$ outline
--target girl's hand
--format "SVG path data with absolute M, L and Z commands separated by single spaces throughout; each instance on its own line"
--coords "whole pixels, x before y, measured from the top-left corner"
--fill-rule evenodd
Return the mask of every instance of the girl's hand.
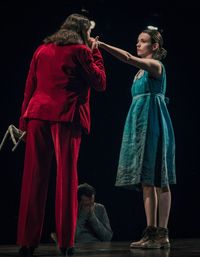
M 88 44 L 89 42 L 89 46 L 91 49 L 92 50 L 96 48 L 98 48 L 98 42 L 99 36 L 98 36 L 94 38 L 90 37 L 88 41 L 89 41 Z

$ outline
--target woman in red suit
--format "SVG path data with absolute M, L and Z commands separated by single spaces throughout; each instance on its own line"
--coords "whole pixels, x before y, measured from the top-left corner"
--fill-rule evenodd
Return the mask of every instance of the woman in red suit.
M 106 88 L 106 78 L 102 56 L 99 50 L 95 47 L 96 41 L 90 37 L 91 23 L 88 18 L 78 14 L 71 14 L 62 25 L 59 30 L 49 37 L 45 38 L 44 43 L 37 48 L 33 56 L 26 82 L 19 127 L 21 130 L 26 131 L 26 145 L 20 206 L 19 211 L 17 244 L 21 246 L 19 252 L 20 256 L 32 256 L 34 250 L 40 242 L 46 203 L 49 176 L 53 154 L 55 153 L 57 165 L 55 218 L 56 216 L 56 231 L 58 238 L 58 244 L 63 255 L 72 255 L 74 250 L 74 238 L 76 226 L 77 212 L 77 187 L 78 183 L 77 172 L 77 162 L 81 140 L 81 136 L 82 130 L 89 134 L 90 128 L 90 108 L 89 103 L 91 87 L 98 91 L 104 91 Z

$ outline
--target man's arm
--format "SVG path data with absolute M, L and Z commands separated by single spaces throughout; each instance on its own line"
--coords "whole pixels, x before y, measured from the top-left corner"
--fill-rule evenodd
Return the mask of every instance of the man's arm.
M 111 241 L 113 234 L 110 224 L 108 216 L 105 208 L 103 205 L 96 203 L 95 206 L 94 210 L 90 215 L 88 221 L 91 227 L 95 233 L 98 238 L 102 241 Z
M 84 229 L 84 227 L 88 219 L 88 213 L 81 211 L 83 212 L 80 212 L 77 220 L 76 233 L 75 237 L 77 238 L 75 239 L 79 238 L 79 237 L 82 233 Z

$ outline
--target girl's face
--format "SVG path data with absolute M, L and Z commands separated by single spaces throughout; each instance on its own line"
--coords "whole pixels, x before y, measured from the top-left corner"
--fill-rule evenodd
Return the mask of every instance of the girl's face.
M 158 45 L 157 43 L 153 44 L 151 42 L 151 38 L 149 34 L 141 32 L 143 33 L 139 34 L 136 46 L 137 48 L 137 55 L 142 58 L 152 58 L 153 52 L 157 49 Z

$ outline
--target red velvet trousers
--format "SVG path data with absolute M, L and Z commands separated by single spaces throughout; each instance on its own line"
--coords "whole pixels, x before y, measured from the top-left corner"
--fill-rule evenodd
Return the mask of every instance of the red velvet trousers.
M 72 247 L 74 243 L 77 215 L 77 190 L 78 184 L 77 167 L 77 163 L 81 139 L 81 128 L 69 123 L 34 120 L 30 120 L 28 124 L 24 165 L 24 170 L 22 182 L 21 196 L 19 212 L 17 244 L 24 246 L 30 246 L 37 247 L 40 241 L 42 231 L 48 188 L 52 157 L 54 152 L 56 157 L 57 167 L 55 206 L 55 214 L 56 230 L 59 247 Z

